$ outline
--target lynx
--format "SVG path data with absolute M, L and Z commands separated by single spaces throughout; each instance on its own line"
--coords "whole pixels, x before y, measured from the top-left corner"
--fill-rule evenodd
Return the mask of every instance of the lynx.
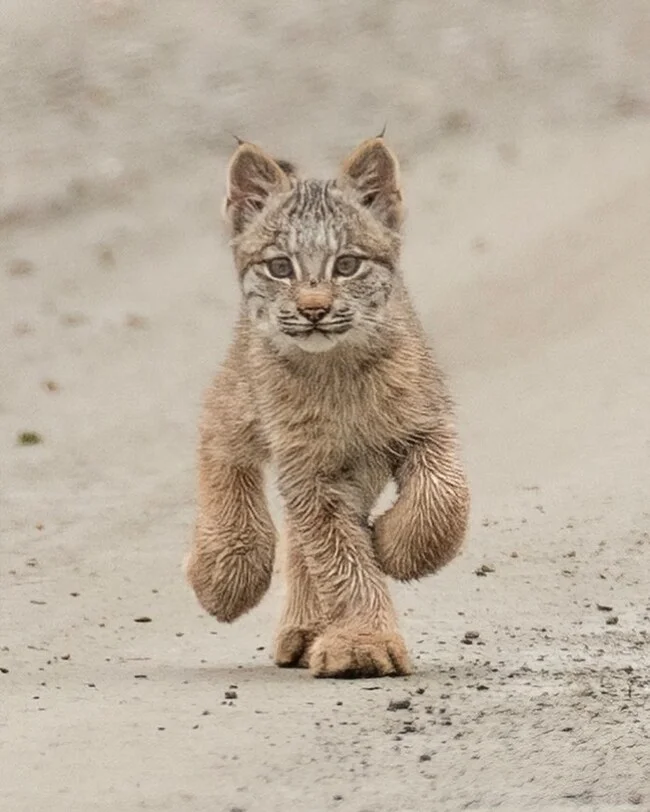
M 291 164 L 275 160 L 253 144 L 241 142 L 229 164 L 225 208 L 242 296 L 241 312 L 229 353 L 206 398 L 200 431 L 198 517 L 185 572 L 203 608 L 221 622 L 231 622 L 257 605 L 271 582 L 277 537 L 264 494 L 263 467 L 273 461 L 286 511 L 287 545 L 286 567 L 287 597 L 275 645 L 275 662 L 280 666 L 308 667 L 316 677 L 373 677 L 410 674 L 411 665 L 386 584 L 386 576 L 406 582 L 435 572 L 454 557 L 463 543 L 470 497 L 458 453 L 450 399 L 404 285 L 399 265 L 402 200 L 397 160 L 381 136 L 363 142 L 342 165 L 335 181 L 301 179 Z M 398 490 L 395 504 L 373 522 L 370 518 L 378 497 L 392 478 Z

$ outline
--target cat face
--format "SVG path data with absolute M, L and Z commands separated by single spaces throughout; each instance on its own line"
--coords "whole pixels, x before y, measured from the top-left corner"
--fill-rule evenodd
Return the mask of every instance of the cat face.
M 381 331 L 386 308 L 395 287 L 400 238 L 401 203 L 395 159 L 379 138 L 363 144 L 345 163 L 336 181 L 299 180 L 290 164 L 277 162 L 251 145 L 242 144 L 231 161 L 226 209 L 233 232 L 233 248 L 249 320 L 254 328 L 266 336 L 279 351 L 298 348 L 306 352 L 326 352 L 343 343 L 360 345 L 370 343 Z

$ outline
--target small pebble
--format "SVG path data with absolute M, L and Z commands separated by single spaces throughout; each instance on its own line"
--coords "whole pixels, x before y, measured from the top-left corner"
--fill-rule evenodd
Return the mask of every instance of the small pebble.
M 23 431 L 18 436 L 18 444 L 22 446 L 30 446 L 40 444 L 43 442 L 43 438 L 39 433 L 32 431 Z
M 399 700 L 391 700 L 386 710 L 390 711 L 405 710 L 411 708 L 411 700 L 407 698 Z

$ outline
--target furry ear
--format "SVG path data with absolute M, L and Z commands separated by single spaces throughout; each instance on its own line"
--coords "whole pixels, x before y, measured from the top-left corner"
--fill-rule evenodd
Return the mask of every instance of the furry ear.
M 387 227 L 393 230 L 399 230 L 403 217 L 402 198 L 400 189 L 399 166 L 396 158 L 380 136 L 365 141 L 346 159 L 341 168 L 338 182 L 341 187 L 351 189 L 359 199 L 362 205 L 367 208 Z
M 227 196 L 225 204 L 225 213 L 231 224 L 234 234 L 240 233 L 255 215 L 264 208 L 270 196 L 290 190 L 292 184 L 291 179 L 296 171 L 291 164 L 276 161 L 256 146 L 244 142 L 240 144 L 229 164 L 227 175 Z

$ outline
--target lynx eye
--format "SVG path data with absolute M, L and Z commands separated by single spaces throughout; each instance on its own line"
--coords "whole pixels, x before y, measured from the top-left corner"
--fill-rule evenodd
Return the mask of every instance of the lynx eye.
M 353 255 L 344 255 L 337 258 L 334 265 L 334 273 L 339 276 L 348 277 L 354 275 L 359 268 L 361 263 L 361 258 Z
M 289 279 L 293 274 L 293 266 L 290 260 L 286 257 L 277 257 L 270 260 L 266 263 L 269 274 L 274 278 L 279 279 Z

